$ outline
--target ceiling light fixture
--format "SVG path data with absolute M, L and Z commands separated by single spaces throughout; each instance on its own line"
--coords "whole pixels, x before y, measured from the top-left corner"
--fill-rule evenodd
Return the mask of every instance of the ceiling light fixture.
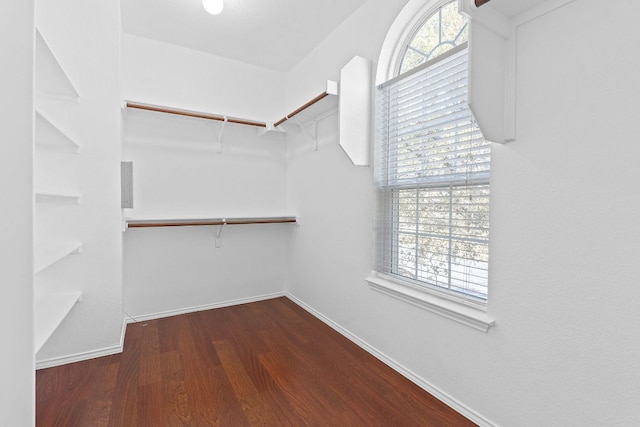
M 202 3 L 205 10 L 209 13 L 213 15 L 217 15 L 221 13 L 223 9 L 224 5 L 223 0 L 202 0 Z

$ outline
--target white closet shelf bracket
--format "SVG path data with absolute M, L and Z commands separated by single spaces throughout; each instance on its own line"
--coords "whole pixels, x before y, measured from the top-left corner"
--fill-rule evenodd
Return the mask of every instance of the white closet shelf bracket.
M 217 138 L 218 147 L 217 151 L 220 155 L 223 151 L 223 137 L 225 126 L 228 122 L 228 117 L 224 116 L 219 128 Z
M 214 226 L 217 227 L 215 232 L 211 231 L 214 236 L 215 242 L 215 248 L 220 248 L 221 246 L 221 241 L 222 233 L 224 225 L 226 225 L 226 220 L 222 219 L 223 223 L 219 225 Z
M 297 124 L 301 131 L 307 135 L 314 142 L 315 146 L 315 151 L 318 151 L 319 148 L 318 143 L 318 137 L 317 126 L 319 119 L 315 118 L 309 123 L 303 125 L 297 118 L 293 118 L 293 121 Z

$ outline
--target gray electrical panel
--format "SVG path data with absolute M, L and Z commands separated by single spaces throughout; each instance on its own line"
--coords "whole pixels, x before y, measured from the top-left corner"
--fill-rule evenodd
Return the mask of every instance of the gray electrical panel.
M 121 208 L 133 208 L 133 162 L 124 162 L 124 160 L 121 164 Z

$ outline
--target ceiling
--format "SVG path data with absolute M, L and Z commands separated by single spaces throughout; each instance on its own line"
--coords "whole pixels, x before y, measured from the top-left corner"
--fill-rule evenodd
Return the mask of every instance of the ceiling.
M 200 0 L 121 0 L 122 22 L 125 32 L 206 52 L 278 71 L 288 71 L 325 38 L 341 23 L 367 0 L 224 0 L 224 11 L 215 17 L 206 13 Z
M 491 1 L 482 7 L 492 8 L 495 9 L 507 17 L 512 18 L 525 11 L 526 11 L 543 3 L 547 0 L 489 0 Z
M 182 46 L 274 70 L 286 72 L 300 61 L 350 15 L 368 0 L 224 0 L 224 11 L 215 17 L 206 13 L 200 0 L 121 0 L 122 25 L 125 32 L 131 34 Z M 545 2 L 545 0 L 492 0 L 483 8 L 494 8 L 509 18 Z

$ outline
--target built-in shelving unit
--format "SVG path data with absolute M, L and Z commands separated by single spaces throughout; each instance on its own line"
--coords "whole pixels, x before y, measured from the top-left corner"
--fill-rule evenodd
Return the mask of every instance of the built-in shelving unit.
M 53 235 L 63 234 L 54 240 L 47 236 L 51 230 L 36 228 L 34 251 L 35 296 L 34 301 L 35 351 L 38 352 L 80 298 L 81 291 L 70 292 L 66 289 L 61 289 L 51 283 L 43 286 L 39 275 L 45 270 L 69 256 L 81 252 L 82 244 L 69 236 L 65 236 L 65 227 L 57 227 L 59 218 L 51 209 L 45 209 L 42 205 L 76 205 L 80 203 L 81 195 L 72 189 L 68 189 L 56 182 L 59 177 L 55 167 L 63 168 L 60 156 L 67 156 L 80 151 L 80 144 L 61 129 L 58 123 L 42 111 L 41 106 L 51 104 L 51 110 L 44 111 L 52 111 L 69 102 L 79 103 L 80 95 L 39 29 L 36 38 L 36 71 L 35 152 L 49 151 L 53 163 L 48 165 L 47 170 L 37 170 L 50 188 L 34 188 L 34 196 L 36 203 L 36 218 L 48 228 L 55 228 Z M 54 282 L 69 282 L 69 277 L 56 277 Z M 56 270 L 55 274 L 65 274 Z M 75 210 L 73 206 L 67 208 Z

